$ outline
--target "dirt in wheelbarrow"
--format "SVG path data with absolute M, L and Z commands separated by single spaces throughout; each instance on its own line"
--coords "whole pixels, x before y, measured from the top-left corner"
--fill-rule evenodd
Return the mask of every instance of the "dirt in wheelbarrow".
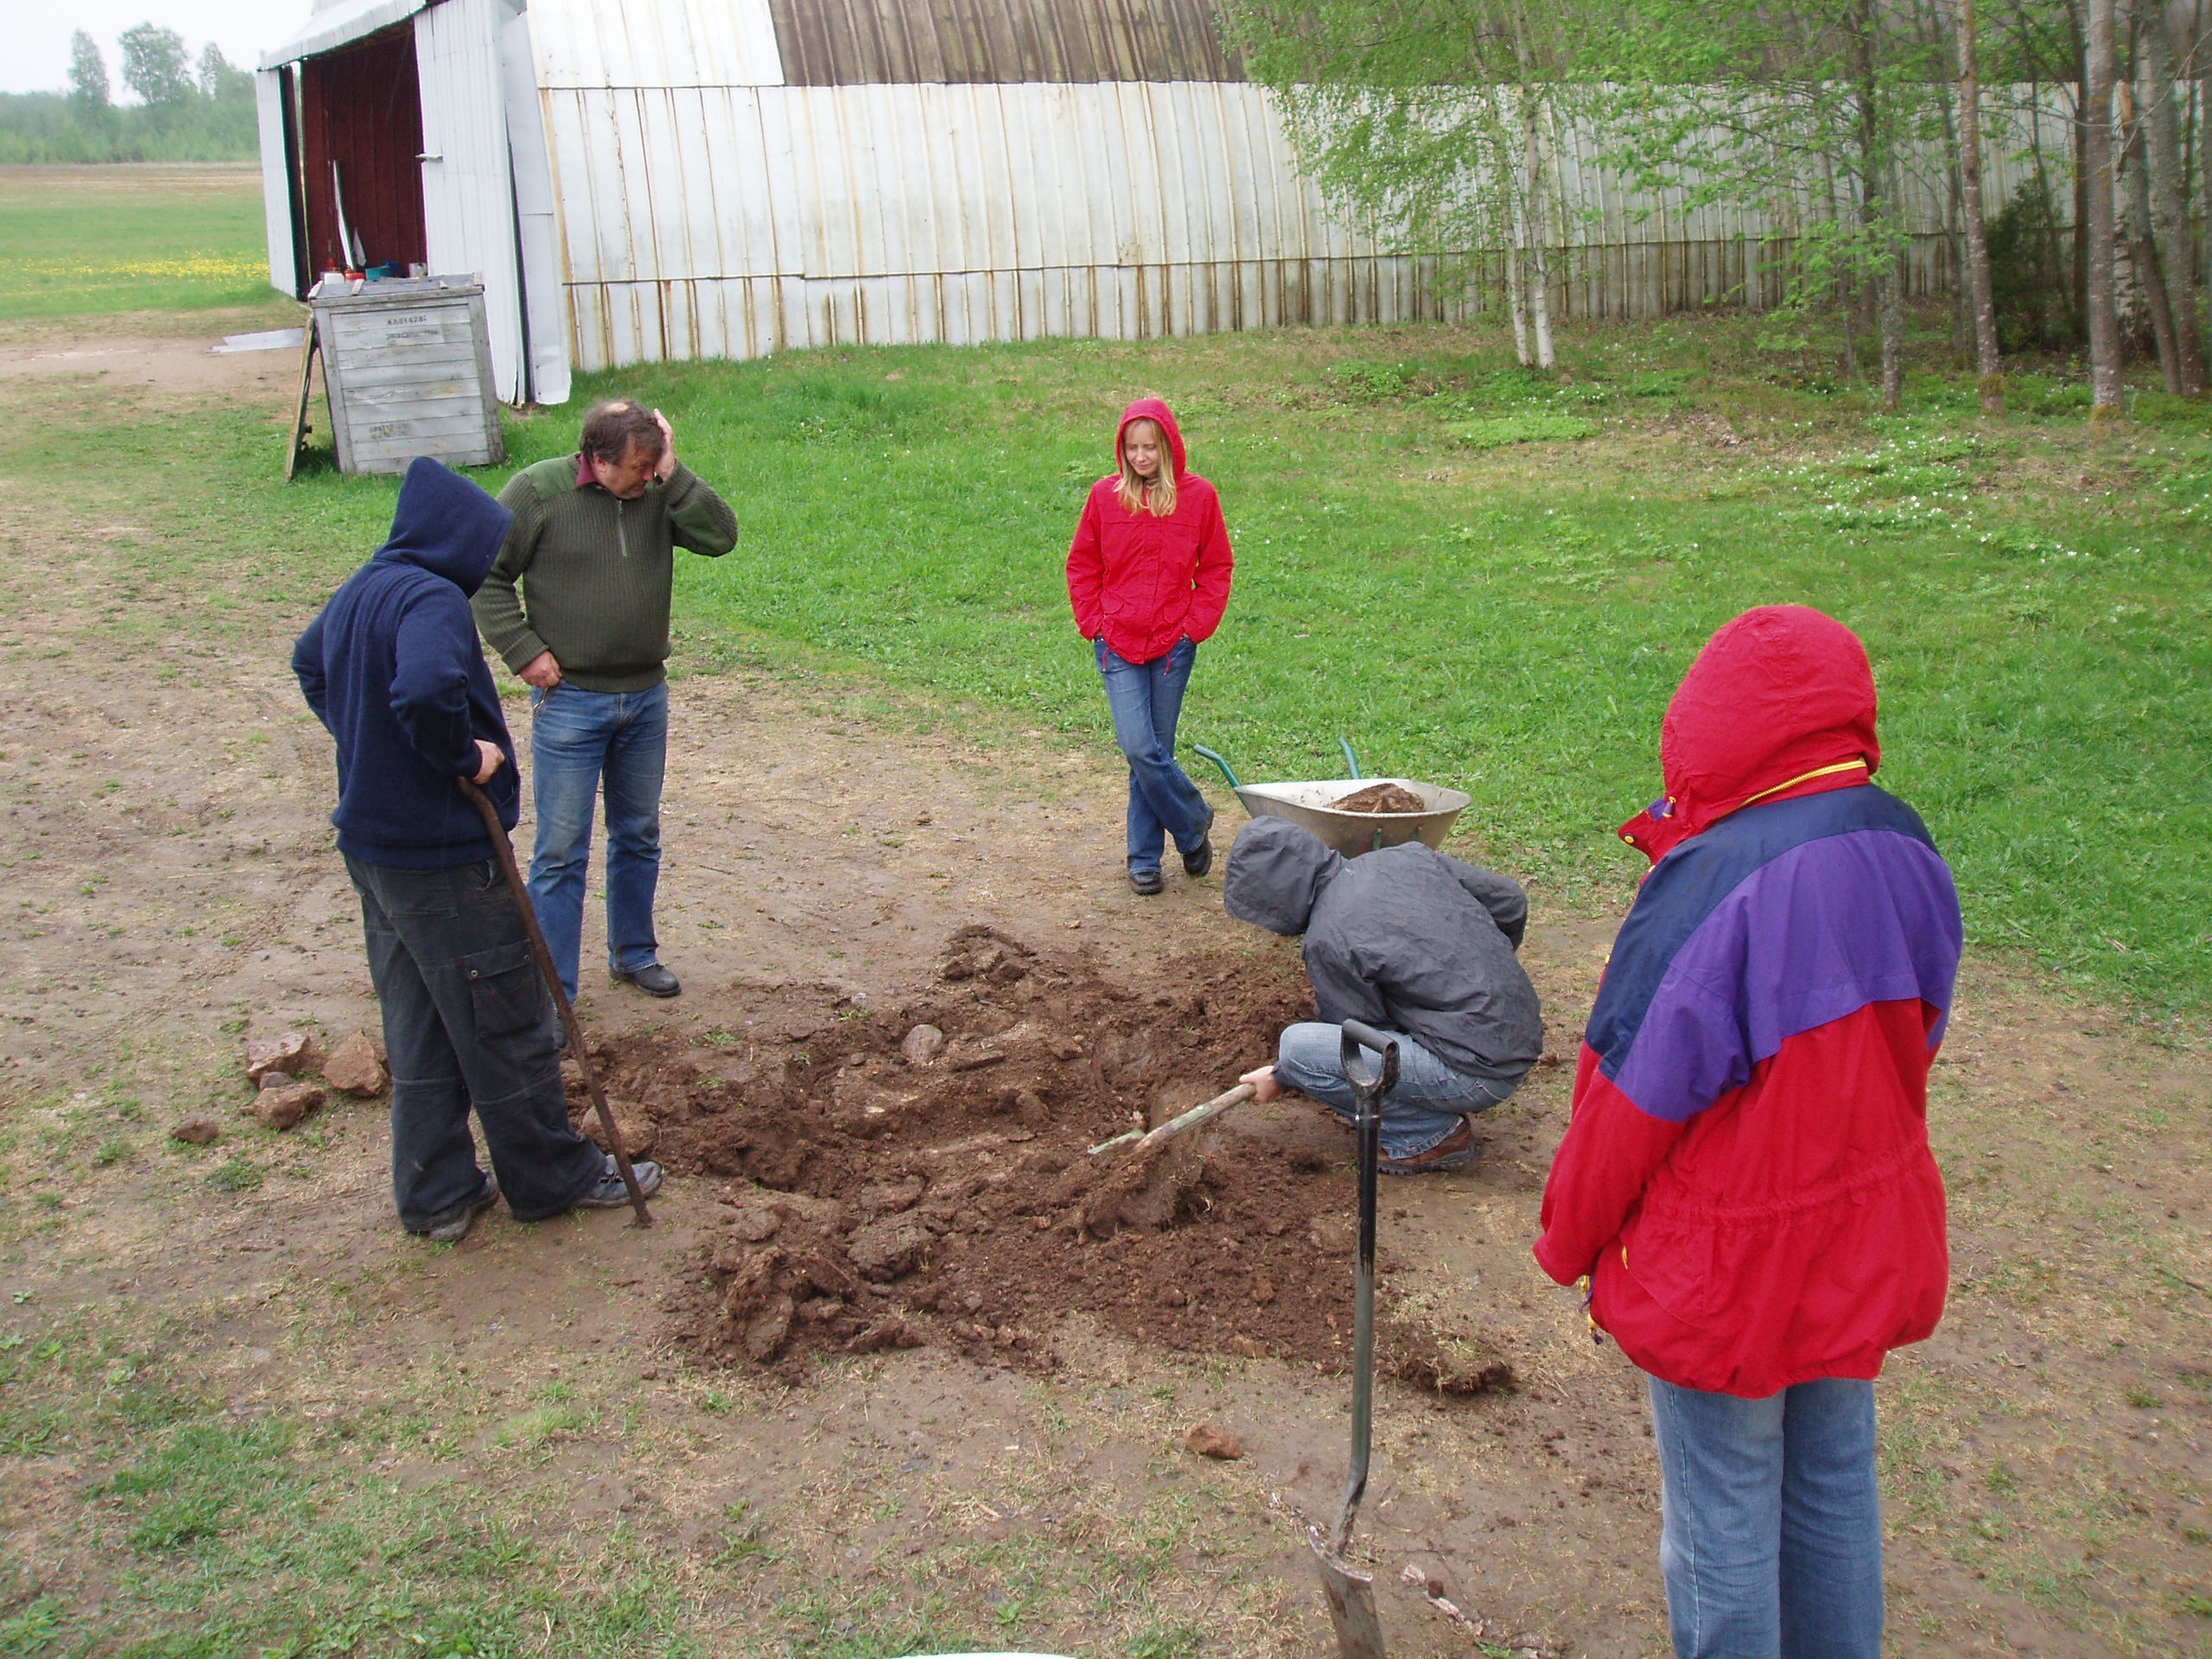
M 728 1179 L 702 1260 L 674 1298 L 680 1340 L 706 1361 L 772 1367 L 796 1382 L 819 1356 L 928 1344 L 1038 1371 L 1054 1369 L 1061 1331 L 1079 1313 L 1128 1338 L 1179 1353 L 1269 1356 L 1332 1373 L 1349 1356 L 1356 1193 L 1351 1137 L 1313 1104 L 1238 1109 L 1149 1153 L 1088 1148 L 1138 1123 L 1155 1123 L 1217 1093 L 1271 1051 L 1281 1025 L 1309 1015 L 1310 998 L 1295 967 L 1206 956 L 1169 962 L 1143 987 L 1111 983 L 1082 957 L 1058 956 L 977 925 L 953 934 L 930 982 L 882 1006 L 846 1007 L 820 1031 L 763 1057 L 687 1049 L 658 1033 L 631 1033 L 595 1046 L 611 1092 L 653 1120 L 654 1156 L 677 1171 Z M 1391 1258 L 1380 1261 L 1378 1363 L 1384 1373 L 1450 1395 L 1510 1387 L 1511 1368 L 1474 1332 L 1446 1332 L 1393 1310 Z M 1273 1133 L 1255 1117 L 1287 1112 L 1294 1132 Z
M 1363 813 L 1389 814 L 1422 812 L 1427 810 L 1427 803 L 1419 795 L 1400 785 L 1383 782 L 1370 785 L 1330 803 L 1329 810 Z

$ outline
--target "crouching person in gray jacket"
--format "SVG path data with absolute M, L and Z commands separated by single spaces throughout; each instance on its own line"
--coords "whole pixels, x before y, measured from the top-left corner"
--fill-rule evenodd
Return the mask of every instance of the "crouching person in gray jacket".
M 1542 1028 L 1537 995 L 1516 956 L 1525 926 L 1527 899 L 1516 882 L 1410 842 L 1347 860 L 1288 820 L 1260 817 L 1243 827 L 1228 855 L 1224 898 L 1230 914 L 1285 936 L 1304 935 L 1303 954 L 1320 1023 L 1296 1023 L 1281 1033 L 1276 1063 L 1246 1076 L 1262 1102 L 1293 1088 L 1350 1119 L 1355 1101 L 1342 1069 L 1339 1024 L 1354 1018 L 1399 1038 L 1400 1079 L 1382 1106 L 1382 1172 L 1410 1175 L 1458 1167 L 1475 1156 L 1469 1117 L 1508 1098 L 1542 1049 Z

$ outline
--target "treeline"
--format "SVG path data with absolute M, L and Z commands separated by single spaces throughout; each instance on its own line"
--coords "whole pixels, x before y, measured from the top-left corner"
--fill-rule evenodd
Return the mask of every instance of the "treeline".
M 176 31 L 143 22 L 120 36 L 122 80 L 141 102 L 132 106 L 114 104 L 107 65 L 97 42 L 81 29 L 73 35 L 68 89 L 65 92 L 0 95 L 0 164 L 250 160 L 258 152 L 255 96 L 252 74 L 229 63 L 217 45 L 207 44 L 194 62 Z
M 1229 0 L 1225 15 L 1249 73 L 1281 99 L 1306 168 L 1339 206 L 1395 237 L 1435 251 L 1504 248 L 1503 285 L 1525 362 L 1551 364 L 1549 300 L 1589 203 L 1566 187 L 1567 174 L 1602 170 L 1632 200 L 1683 211 L 1729 203 L 1758 225 L 1787 308 L 1840 312 L 1847 372 L 1856 374 L 1862 343 L 1886 404 L 1901 403 L 1908 271 L 1916 239 L 1935 233 L 1951 242 L 1959 290 L 1955 343 L 1980 365 L 1986 406 L 2002 409 L 2004 352 L 2087 342 L 2097 417 L 2118 413 L 2125 359 L 2155 352 L 2168 390 L 2193 397 L 2205 391 L 2202 207 L 2212 207 L 2201 127 L 2212 65 L 2212 22 L 2196 0 Z M 2023 180 L 2000 209 L 1983 187 L 1997 161 Z

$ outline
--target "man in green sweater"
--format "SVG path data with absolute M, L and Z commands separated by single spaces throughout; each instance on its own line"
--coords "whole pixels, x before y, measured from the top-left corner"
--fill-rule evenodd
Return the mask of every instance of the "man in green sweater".
M 660 857 L 659 804 L 664 771 L 673 547 L 719 557 L 736 543 L 736 517 L 720 496 L 677 460 L 672 432 L 658 410 L 613 399 L 588 412 L 577 454 L 542 461 L 516 474 L 498 499 L 514 516 L 500 552 L 473 601 L 477 623 L 490 645 L 531 688 L 536 845 L 528 887 L 566 989 L 575 996 L 594 800 L 603 790 L 607 817 L 607 940 L 611 972 L 656 997 L 677 995 L 681 983 L 658 960 L 653 912 Z

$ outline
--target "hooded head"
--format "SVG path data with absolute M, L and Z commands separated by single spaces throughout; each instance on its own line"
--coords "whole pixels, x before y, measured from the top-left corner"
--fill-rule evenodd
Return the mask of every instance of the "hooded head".
M 1656 861 L 1672 848 L 1745 806 L 1802 794 L 1865 784 L 1879 764 L 1875 685 L 1866 649 L 1852 630 L 1819 611 L 1803 606 L 1770 606 L 1747 611 L 1719 628 L 1694 662 L 1668 707 L 1662 730 L 1662 764 L 1667 797 L 1620 830 L 1621 836 Z
M 1344 861 L 1308 830 L 1285 819 L 1262 816 L 1249 821 L 1237 835 L 1230 852 L 1224 880 L 1224 906 L 1230 915 L 1287 937 L 1304 933 L 1320 892 Z
M 449 580 L 472 598 L 480 586 L 499 551 L 512 514 L 477 485 L 429 457 L 416 457 L 410 465 L 400 488 L 391 536 L 376 555 L 377 559 L 411 563 Z
M 1115 448 L 1116 467 L 1118 472 L 1123 465 L 1122 442 L 1128 429 L 1133 422 L 1147 419 L 1158 424 L 1167 443 L 1172 461 L 1173 476 L 1179 480 L 1186 472 L 1185 448 L 1173 413 L 1164 401 L 1153 397 L 1137 399 L 1125 409 L 1117 429 Z

